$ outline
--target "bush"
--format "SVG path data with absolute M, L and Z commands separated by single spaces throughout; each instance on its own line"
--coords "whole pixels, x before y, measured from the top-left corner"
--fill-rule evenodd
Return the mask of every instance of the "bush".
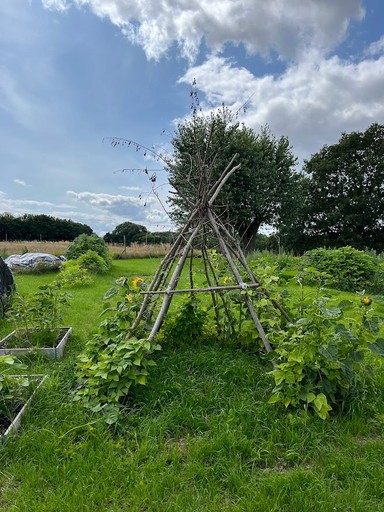
M 77 237 L 72 243 L 67 250 L 65 254 L 66 258 L 70 260 L 76 260 L 81 256 L 89 251 L 93 251 L 101 257 L 106 263 L 109 270 L 111 267 L 112 260 L 109 254 L 108 248 L 104 240 L 95 234 L 90 235 L 82 234 Z
M 60 270 L 60 273 L 56 279 L 56 282 L 60 283 L 63 287 L 67 288 L 79 286 L 88 285 L 92 283 L 92 277 L 87 269 L 83 267 L 81 267 L 77 260 L 69 260 L 63 264 Z
M 383 264 L 379 259 L 365 252 L 347 246 L 342 248 L 329 250 L 322 248 L 312 250 L 306 253 L 305 257 L 309 265 L 315 267 L 318 271 L 328 273 L 329 277 L 328 285 L 340 290 L 353 292 L 363 290 L 369 290 L 372 292 L 378 292 L 382 288 L 383 280 Z
M 98 254 L 94 250 L 90 250 L 85 253 L 81 255 L 76 261 L 81 268 L 85 269 L 89 272 L 93 274 L 102 274 L 108 272 L 110 267 L 106 261 Z

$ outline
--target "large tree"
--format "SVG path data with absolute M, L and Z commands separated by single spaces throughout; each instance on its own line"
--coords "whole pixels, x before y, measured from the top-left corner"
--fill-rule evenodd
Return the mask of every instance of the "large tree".
M 367 247 L 382 251 L 384 243 L 384 125 L 373 124 L 364 132 L 354 132 L 342 135 L 337 145 L 325 146 L 305 163 L 304 170 L 308 175 L 309 183 L 302 221 L 308 247 L 321 246 L 341 246 L 350 245 L 361 250 Z
M 224 106 L 220 111 L 213 113 L 208 117 L 194 113 L 191 119 L 179 124 L 172 142 L 174 150 L 173 157 L 168 166 L 170 184 L 176 189 L 169 201 L 173 208 L 172 217 L 175 222 L 180 225 L 196 203 L 199 195 L 210 189 L 231 161 L 236 156 L 234 163 L 242 165 L 226 183 L 215 202 L 215 209 L 225 223 L 233 228 L 241 239 L 244 247 L 248 250 L 252 250 L 256 234 L 262 224 L 278 225 L 282 211 L 295 202 L 295 178 L 294 167 L 296 160 L 286 137 L 276 139 L 271 133 L 268 127 L 264 127 L 259 134 L 233 120 L 231 113 Z M 200 176 L 203 169 L 204 177 Z
M 135 242 L 145 242 L 145 238 L 148 233 L 147 228 L 144 226 L 127 221 L 116 226 L 112 232 L 104 235 L 104 240 L 107 242 L 118 243 L 122 243 L 125 241 L 125 245 L 130 245 Z

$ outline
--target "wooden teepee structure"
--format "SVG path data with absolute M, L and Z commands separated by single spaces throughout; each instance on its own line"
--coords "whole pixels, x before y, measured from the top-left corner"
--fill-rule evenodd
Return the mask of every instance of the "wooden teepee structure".
M 167 255 L 163 259 L 146 291 L 143 291 L 144 297 L 140 310 L 130 330 L 130 334 L 134 333 L 143 319 L 147 321 L 153 317 L 157 301 L 162 297 L 162 302 L 152 326 L 149 336 L 149 342 L 153 341 L 160 329 L 175 294 L 180 293 L 199 293 L 204 292 L 210 294 L 214 307 L 221 301 L 225 304 L 223 297 L 228 290 L 250 291 L 257 288 L 264 297 L 270 298 L 268 292 L 263 289 L 249 266 L 239 243 L 215 212 L 214 203 L 223 187 L 230 177 L 240 168 L 240 164 L 234 164 L 238 155 L 234 155 L 216 182 L 210 185 L 209 178 L 213 174 L 211 169 L 205 165 L 197 165 L 198 179 L 195 203 L 188 218 Z M 197 246 L 202 259 L 207 286 L 203 288 L 195 288 L 191 276 L 191 287 L 186 289 L 178 289 L 178 283 L 183 269 L 189 257 L 191 266 Z M 207 239 L 216 239 L 218 249 L 224 258 L 233 276 L 232 285 L 222 285 L 212 265 L 207 247 Z M 251 294 L 242 292 L 241 296 L 267 352 L 271 352 L 272 348 L 255 309 Z M 287 315 L 277 302 L 271 299 L 271 303 L 278 313 L 288 319 Z

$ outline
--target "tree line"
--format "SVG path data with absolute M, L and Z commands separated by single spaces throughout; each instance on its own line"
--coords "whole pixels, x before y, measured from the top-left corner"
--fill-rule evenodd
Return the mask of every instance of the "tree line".
M 9 213 L 0 214 L 0 239 L 11 241 L 33 241 L 37 240 L 50 241 L 71 241 L 79 235 L 84 233 L 89 235 L 93 233 L 92 228 L 85 224 L 78 223 L 71 220 L 55 218 L 51 216 L 43 214 L 24 214 L 19 216 L 15 216 Z
M 15 216 L 7 212 L 0 214 L 0 240 L 17 241 L 34 241 L 38 240 L 47 241 L 72 241 L 82 234 L 90 235 L 95 234 L 90 226 L 72 221 L 55 218 L 51 216 L 43 214 L 24 214 L 20 216 Z M 128 221 L 120 224 L 110 233 L 104 234 L 104 241 L 108 243 L 117 243 L 129 245 L 133 243 L 146 244 L 172 243 L 174 237 L 174 233 L 169 231 L 165 232 L 149 232 L 146 227 Z

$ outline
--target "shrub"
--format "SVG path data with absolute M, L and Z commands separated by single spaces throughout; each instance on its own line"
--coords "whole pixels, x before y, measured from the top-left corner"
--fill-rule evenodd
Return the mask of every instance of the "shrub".
M 93 274 L 102 274 L 108 272 L 110 267 L 108 264 L 98 253 L 93 250 L 90 250 L 80 256 L 76 261 L 79 266 Z
M 112 260 L 109 254 L 108 248 L 103 239 L 95 234 L 90 235 L 82 234 L 75 238 L 74 240 L 67 250 L 65 254 L 66 258 L 70 260 L 76 260 L 81 256 L 89 251 L 93 251 L 99 255 L 106 263 L 109 269 L 111 268 L 111 264 Z
M 348 246 L 338 249 L 334 249 L 330 250 L 322 248 L 312 250 L 307 252 L 305 256 L 310 265 L 322 272 L 326 272 L 329 276 L 328 285 L 343 291 L 360 291 L 366 289 L 372 292 L 379 291 L 383 283 L 383 273 L 382 264 L 379 259 L 365 252 L 357 250 Z
M 88 285 L 92 283 L 92 277 L 87 269 L 83 267 L 81 267 L 77 260 L 69 260 L 64 263 L 60 269 L 60 273 L 56 279 L 56 281 L 66 288 L 80 286 L 84 285 Z

